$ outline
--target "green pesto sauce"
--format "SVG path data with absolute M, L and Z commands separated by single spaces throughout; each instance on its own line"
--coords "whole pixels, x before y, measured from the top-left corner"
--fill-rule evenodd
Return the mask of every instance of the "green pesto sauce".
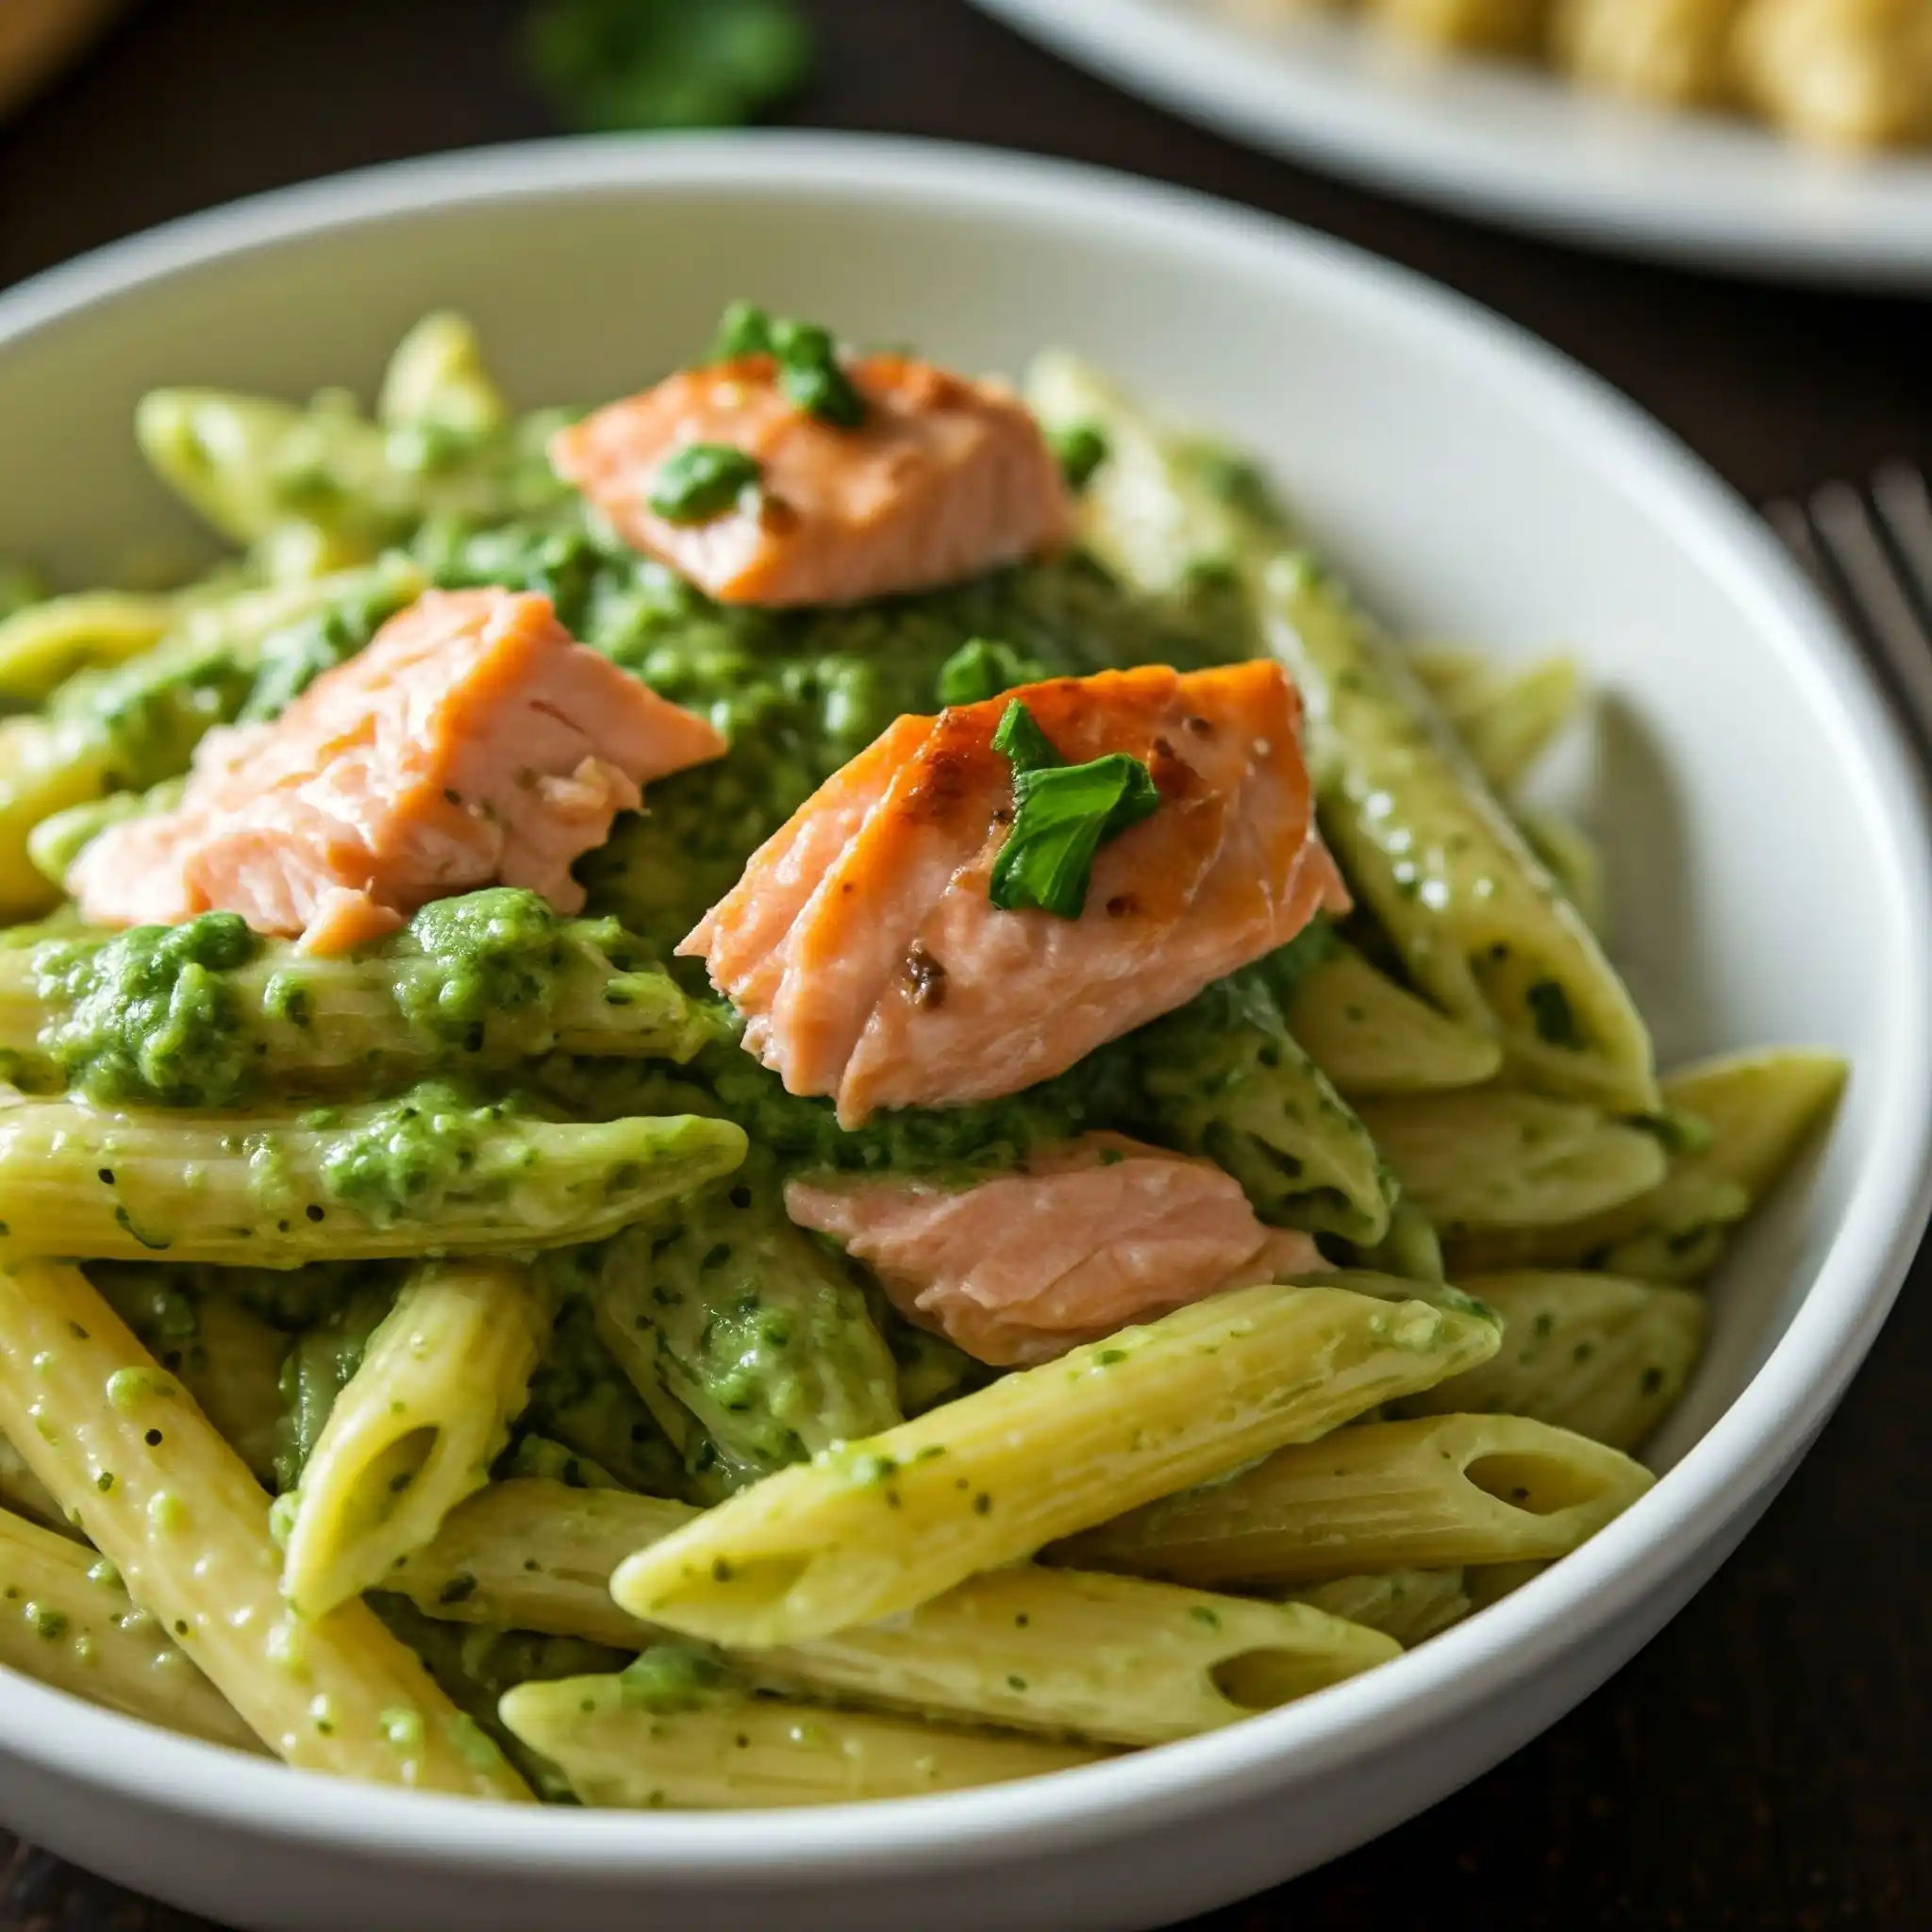
M 623 1670 L 621 1680 L 624 1705 L 658 1715 L 670 1715 L 700 1709 L 722 1701 L 732 1701 L 748 1694 L 749 1686 L 713 1650 L 691 1641 L 669 1641 L 649 1646 Z
M 480 1103 L 447 1082 L 430 1080 L 341 1122 L 341 1129 L 324 1155 L 320 1174 L 328 1196 L 358 1210 L 376 1225 L 390 1225 L 414 1213 L 426 1214 L 476 1167 L 479 1157 L 513 1111 L 506 1102 Z M 317 1127 L 334 1127 L 339 1118 L 325 1110 L 308 1117 Z
M 224 975 L 255 958 L 261 943 L 238 915 L 209 912 L 175 927 L 136 927 L 108 939 L 44 941 L 34 953 L 36 992 L 54 1016 L 40 1041 L 68 1088 L 103 1106 L 147 1100 L 176 1106 L 221 1107 L 240 1097 L 252 1070 L 238 1028 L 238 998 Z
M 436 967 L 435 973 L 398 974 L 398 1002 L 410 1024 L 435 1040 L 456 1042 L 476 1036 L 490 1018 L 509 1014 L 548 1014 L 554 1009 L 562 972 L 576 958 L 592 950 L 614 971 L 632 970 L 646 963 L 637 946 L 614 921 L 585 922 L 562 919 L 539 894 L 523 889 L 500 887 L 433 901 L 419 910 L 387 949 L 397 959 L 419 958 Z

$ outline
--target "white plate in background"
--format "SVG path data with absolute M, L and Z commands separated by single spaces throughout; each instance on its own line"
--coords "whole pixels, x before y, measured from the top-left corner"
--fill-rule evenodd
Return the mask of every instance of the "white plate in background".
M 983 8 L 1107 79 L 1232 138 L 1407 196 L 1569 240 L 1754 274 L 1932 291 L 1932 149 L 1851 157 L 1819 151 L 1744 120 L 1656 108 L 1570 87 L 1557 75 L 1500 61 L 1431 54 L 1349 23 L 1300 12 L 1262 21 L 1220 0 L 975 0 Z

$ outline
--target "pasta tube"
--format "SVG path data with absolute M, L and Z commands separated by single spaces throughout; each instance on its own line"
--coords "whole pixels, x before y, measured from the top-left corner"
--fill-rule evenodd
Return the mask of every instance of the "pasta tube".
M 319 1617 L 382 1581 L 399 1560 L 430 1541 L 452 1507 L 487 1483 L 491 1463 L 507 1443 L 509 1423 L 524 1407 L 530 1377 L 551 1330 L 551 1299 L 527 1270 L 507 1261 L 430 1263 L 407 1280 L 391 1312 L 371 1337 L 358 1368 L 341 1393 L 303 1472 L 286 1543 L 283 1593 L 304 1617 Z
M 1404 1283 L 1377 1294 L 1317 1285 L 1270 1285 L 1214 1297 L 1006 1378 L 911 1422 L 774 1474 L 623 1564 L 612 1580 L 616 1600 L 635 1615 L 721 1642 L 769 1646 L 808 1641 L 911 1608 L 974 1574 L 1001 1566 L 1121 1509 L 1203 1479 L 1284 1442 L 1307 1440 L 1403 1391 L 1428 1385 L 1489 1357 L 1497 1343 L 1494 1318 L 1461 1295 L 1422 1300 Z
M 510 419 L 509 406 L 486 367 L 478 336 L 466 318 L 446 310 L 425 315 L 405 336 L 392 354 L 382 383 L 377 404 L 377 420 L 391 430 L 427 427 L 462 436 L 475 436 L 503 427 Z
M 1438 1570 L 1402 1570 L 1341 1577 L 1299 1589 L 1291 1600 L 1307 1605 L 1330 1615 L 1384 1633 L 1407 1649 L 1469 1615 L 1472 1602 L 1465 1590 L 1465 1573 L 1459 1569 Z
M 0 1237 L 14 1252 L 128 1259 L 155 1257 L 291 1268 L 311 1259 L 512 1252 L 599 1239 L 737 1164 L 747 1142 L 730 1123 L 688 1116 L 625 1119 L 599 1125 L 550 1124 L 426 1082 L 395 1100 L 293 1116 L 109 1113 L 58 1101 L 31 1101 L 0 1109 Z
M 529 1796 L 492 1743 L 441 1696 L 419 1661 L 391 1637 L 362 1604 L 349 1604 L 320 1622 L 303 1623 L 282 1603 L 268 1497 L 174 1378 L 157 1366 L 76 1268 L 29 1263 L 0 1274 L 0 1423 L 125 1582 L 129 1594 L 158 1621 L 265 1744 L 291 1764 L 426 1790 L 514 1799 Z
M 527 1747 L 558 1765 L 581 1803 L 601 1807 L 765 1808 L 910 1796 L 1007 1781 L 1096 1762 L 1103 1753 L 1041 1739 L 942 1730 L 909 1719 L 843 1712 L 738 1694 L 694 1699 L 679 1707 L 644 1696 L 628 1674 L 525 1685 L 502 1699 L 502 1720 Z
M 240 1302 L 218 1291 L 191 1298 L 178 1291 L 163 1271 L 148 1267 L 104 1264 L 90 1272 L 90 1279 L 163 1368 L 179 1377 L 198 1407 L 264 1485 L 274 1484 L 282 1426 L 281 1373 L 289 1340 Z
M 1401 655 L 1306 558 L 1281 558 L 1263 573 L 1262 593 L 1272 643 L 1299 677 L 1306 700 L 1324 830 L 1354 887 L 1392 939 L 1414 983 L 1457 1019 L 1497 1031 L 1515 1072 L 1538 1087 L 1635 1112 L 1657 1106 L 1650 1042 L 1638 1011 L 1580 915 L 1561 895 L 1440 719 Z
M 1283 1004 L 1289 1031 L 1341 1093 L 1350 1098 L 1457 1089 L 1480 1084 L 1495 1076 L 1502 1066 L 1502 1046 L 1492 1034 L 1450 1020 L 1377 970 L 1355 949 L 1338 941 L 1327 958 L 1303 977 Z
M 1664 1105 L 1673 1114 L 1690 1117 L 1707 1130 L 1702 1141 L 1674 1155 L 1659 1183 L 1616 1207 L 1559 1224 L 1473 1232 L 1454 1241 L 1451 1257 L 1457 1272 L 1586 1268 L 1656 1282 L 1697 1282 L 1716 1267 L 1733 1228 L 1770 1192 L 1836 1106 L 1847 1076 L 1845 1062 L 1837 1055 L 1804 1049 L 1769 1049 L 1715 1058 L 1684 1068 L 1663 1081 Z
M 497 887 L 429 903 L 398 934 L 347 957 L 314 957 L 290 942 L 262 941 L 234 913 L 210 913 L 180 924 L 56 938 L 0 954 L 0 1069 L 28 1092 L 76 1091 L 100 1104 L 221 1108 L 271 1091 L 506 1066 L 550 1052 L 687 1059 L 714 1034 L 701 1011 L 614 922 L 559 918 L 534 892 Z
M 1638 1196 L 1658 1183 L 1667 1160 L 1656 1136 L 1584 1107 L 1499 1088 L 1362 1103 L 1363 1118 L 1407 1192 L 1447 1238 L 1467 1229 L 1530 1227 L 1564 1223 Z
M 174 598 L 105 591 L 75 593 L 34 603 L 0 620 L 0 697 L 16 706 L 40 703 L 75 672 L 90 668 L 111 668 L 150 648 L 167 633 L 177 613 Z
M 895 1619 L 791 1647 L 733 1652 L 733 1663 L 760 1688 L 968 1723 L 987 1723 L 1124 1745 L 1147 1745 L 1198 1733 L 1338 1682 L 1395 1655 L 1395 1642 L 1321 1609 L 1266 1605 L 1135 1580 L 1020 1566 L 975 1577 Z M 575 1491 L 539 1481 L 495 1484 L 451 1515 L 435 1541 L 402 1563 L 388 1582 L 433 1616 L 573 1635 L 633 1650 L 656 1634 L 611 1600 L 608 1577 L 625 1557 L 696 1519 L 688 1507 L 612 1491 Z
M 1165 1499 L 1057 1547 L 1055 1560 L 1212 1586 L 1231 1582 L 1281 1585 L 1375 1571 L 1549 1559 L 1565 1555 L 1601 1528 L 1652 1485 L 1651 1474 L 1624 1455 L 1566 1431 L 1517 1417 L 1458 1414 L 1410 1422 L 1368 1424 L 1276 1454 L 1242 1476 Z
M 1288 1029 L 1274 994 L 1257 968 L 1215 982 L 1192 1001 L 1132 1035 L 1130 1050 L 1146 1113 L 1147 1138 L 1213 1160 L 1241 1183 L 1260 1219 L 1273 1224 L 1334 1234 L 1366 1246 L 1386 1235 L 1396 1191 L 1368 1131 Z
M 1510 793 L 1558 733 L 1575 718 L 1583 690 L 1580 669 L 1572 658 L 1552 658 L 1519 669 L 1500 667 L 1480 654 L 1424 648 L 1410 652 L 1407 662 L 1488 785 L 1498 796 Z
M 0 1664 L 115 1711 L 211 1741 L 252 1752 L 262 1749 L 253 1732 L 171 1641 L 158 1620 L 133 1605 L 113 1568 L 85 1545 L 0 1510 Z
M 1391 1406 L 1391 1414 L 1419 1415 L 1468 1411 L 1520 1415 L 1567 1429 L 1620 1450 L 1635 1451 L 1674 1405 L 1701 1354 L 1707 1323 L 1706 1302 L 1694 1292 L 1589 1274 L 1530 1274 L 1465 1277 L 1464 1286 L 1504 1316 L 1504 1343 L 1490 1362 Z
M 875 1434 L 900 1422 L 896 1369 L 856 1282 L 841 1262 L 787 1220 L 774 1183 L 733 1181 L 685 1198 L 668 1224 L 627 1231 L 606 1249 L 593 1293 L 598 1330 L 606 1344 L 628 1369 L 640 1346 L 648 1352 L 652 1371 L 745 1482 L 843 1441 Z M 648 1371 L 633 1374 L 649 1401 Z M 690 1435 L 672 1419 L 674 1440 Z
M 59 1505 L 43 1485 L 20 1452 L 4 1435 L 0 1435 L 0 1505 L 42 1525 L 71 1535 L 72 1530 Z

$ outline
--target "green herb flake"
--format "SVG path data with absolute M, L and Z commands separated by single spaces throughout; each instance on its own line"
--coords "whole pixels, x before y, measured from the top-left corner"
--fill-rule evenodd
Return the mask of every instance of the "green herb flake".
M 992 869 L 989 889 L 990 902 L 1002 910 L 1037 909 L 1070 921 L 1082 916 L 1095 857 L 1101 843 L 1150 817 L 1161 800 L 1147 765 L 1124 754 L 1114 753 L 1082 765 L 1065 765 L 1024 705 L 1016 700 L 1008 705 L 991 742 L 1010 762 L 1014 775 L 1014 819 Z
M 695 441 L 685 445 L 664 461 L 653 480 L 648 498 L 650 508 L 664 521 L 680 525 L 701 525 L 721 518 L 741 507 L 747 493 L 758 487 L 762 472 L 756 458 L 731 445 Z
M 1058 460 L 1068 487 L 1075 492 L 1082 491 L 1110 454 L 1110 445 L 1104 431 L 1092 422 L 1077 421 L 1048 432 L 1047 440 Z

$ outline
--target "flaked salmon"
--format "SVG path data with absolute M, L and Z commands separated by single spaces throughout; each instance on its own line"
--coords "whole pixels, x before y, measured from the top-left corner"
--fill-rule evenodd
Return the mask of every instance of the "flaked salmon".
M 178 808 L 110 828 L 85 850 L 68 880 L 86 920 L 104 924 L 175 924 L 208 910 L 237 911 L 258 932 L 301 937 L 310 950 L 332 953 L 389 931 L 429 900 L 495 883 L 530 888 L 564 912 L 579 909 L 584 894 L 569 870 L 576 857 L 604 841 L 616 812 L 636 808 L 650 780 L 722 755 L 726 743 L 708 721 L 667 702 L 569 635 L 545 597 L 487 589 L 426 595 L 390 621 L 360 654 L 320 676 L 276 721 L 211 732 L 201 746 Z
M 683 942 L 745 1020 L 744 1043 L 796 1093 L 832 1095 L 848 1128 L 880 1108 L 953 1106 L 1011 1093 L 1070 1067 L 1097 1046 L 1186 1002 L 1208 983 L 1292 939 L 1320 909 L 1345 910 L 1348 896 L 1314 825 L 1310 781 L 1300 749 L 1300 698 L 1276 664 L 1255 662 L 1184 675 L 1158 666 L 1034 685 L 932 718 L 905 718 L 825 784 L 751 859 L 738 884 Z M 989 886 L 1013 815 L 1013 767 L 993 738 L 1011 700 L 1023 703 L 1058 755 L 1071 764 L 1123 753 L 1145 764 L 1159 799 L 1152 813 L 1099 847 L 1079 917 L 995 908 Z
M 899 1310 L 987 1363 L 1006 1367 L 1047 1360 L 1078 1344 L 1224 1290 L 1319 1272 L 1325 1263 L 1308 1236 L 1261 1225 L 1237 1182 L 1211 1163 L 1159 1150 L 1110 1134 L 1094 1134 L 1034 1157 L 1019 1171 L 957 1189 L 906 1177 L 792 1181 L 786 1190 L 787 1211 L 797 1224 L 832 1236 L 871 1266 Z
M 751 355 L 673 375 L 648 391 L 608 406 L 558 433 L 549 449 L 557 474 L 584 491 L 632 546 L 670 565 L 719 601 L 767 606 L 838 605 L 937 587 L 1059 547 L 1070 534 L 1072 507 L 1058 463 L 1038 425 L 1014 394 L 996 383 L 973 381 L 905 356 L 881 354 L 856 359 L 845 371 L 866 409 L 857 427 L 837 427 L 795 405 L 782 391 L 773 356 Z M 692 447 L 736 451 L 755 463 L 756 482 L 703 521 L 673 520 L 653 507 L 666 462 Z

